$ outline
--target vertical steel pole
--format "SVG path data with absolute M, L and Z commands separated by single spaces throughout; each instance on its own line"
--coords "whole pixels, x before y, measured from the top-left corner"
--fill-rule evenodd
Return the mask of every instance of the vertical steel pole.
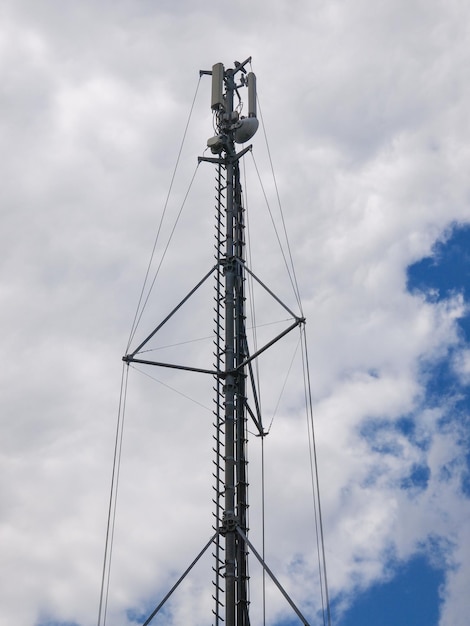
M 225 578 L 226 626 L 236 626 L 236 543 L 235 478 L 236 451 L 235 446 L 235 418 L 236 382 L 234 373 L 235 363 L 235 290 L 236 266 L 234 255 L 234 148 L 233 137 L 229 136 L 226 157 L 227 188 L 226 225 L 225 289 L 225 469 L 225 509 L 224 513 L 225 537 Z M 235 85 L 233 72 L 226 70 L 226 111 L 229 116 L 233 109 L 233 96 Z
M 242 200 L 239 165 L 237 160 L 234 169 L 235 253 L 238 261 L 237 266 L 235 308 L 235 340 L 236 344 L 235 359 L 237 367 L 247 358 L 247 344 L 245 324 L 245 301 L 244 250 L 245 246 L 244 223 L 244 212 Z M 246 375 L 244 371 L 238 371 L 237 380 L 237 396 L 235 425 L 236 429 L 236 493 L 237 519 L 238 525 L 245 535 L 248 531 L 247 524 L 247 511 L 248 507 L 247 496 L 248 483 L 247 478 L 246 439 Z M 237 532 L 237 626 L 245 626 L 249 624 L 248 613 L 248 562 L 247 548 L 241 536 Z
M 246 372 L 238 369 L 247 357 L 245 329 L 244 262 L 244 214 L 240 176 L 239 159 L 241 155 L 236 153 L 235 136 L 240 143 L 240 130 L 242 119 L 234 109 L 234 95 L 238 88 L 246 84 L 244 77 L 237 87 L 235 78 L 238 71 L 244 71 L 244 64 L 237 64 L 235 69 L 225 69 L 221 63 L 214 64 L 212 72 L 212 108 L 216 113 L 218 134 L 207 142 L 213 153 L 221 155 L 219 159 L 201 159 L 214 161 L 224 168 L 226 174 L 225 239 L 224 246 L 219 239 L 218 255 L 224 276 L 224 321 L 217 319 L 217 328 L 224 327 L 224 371 L 219 374 L 224 380 L 223 392 L 224 404 L 223 418 L 224 424 L 224 498 L 221 534 L 225 537 L 225 626 L 249 626 L 248 607 L 249 603 L 248 584 L 247 547 L 244 538 L 247 532 L 247 507 L 246 412 Z

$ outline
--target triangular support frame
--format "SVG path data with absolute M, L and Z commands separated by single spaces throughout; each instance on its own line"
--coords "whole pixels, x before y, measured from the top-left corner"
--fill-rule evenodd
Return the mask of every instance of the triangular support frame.
M 134 351 L 122 357 L 122 360 L 127 363 L 136 363 L 195 372 L 198 373 L 208 374 L 222 378 L 226 377 L 228 373 L 235 373 L 242 370 L 246 366 L 256 359 L 257 357 L 298 326 L 305 323 L 305 318 L 295 315 L 289 307 L 244 264 L 238 259 L 234 259 L 245 271 L 249 273 L 256 282 L 281 306 L 285 309 L 294 320 L 292 324 L 282 331 L 253 354 L 249 356 L 233 370 L 229 372 L 225 372 L 173 363 L 157 361 L 136 357 L 149 342 L 197 291 L 207 280 L 225 261 L 218 261 L 157 326 L 138 346 Z
M 310 626 L 310 624 L 293 601 L 287 592 L 266 563 L 262 556 L 257 551 L 243 531 L 237 526 L 236 531 L 242 539 L 249 547 L 252 552 L 285 599 L 301 621 L 304 626 Z M 218 529 L 195 558 L 152 612 L 148 616 L 142 626 L 148 626 L 154 618 L 163 607 L 186 577 L 208 549 L 222 531 Z

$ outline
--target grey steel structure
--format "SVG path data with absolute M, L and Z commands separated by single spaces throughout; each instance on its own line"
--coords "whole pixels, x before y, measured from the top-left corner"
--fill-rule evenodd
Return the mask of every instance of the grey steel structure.
M 265 350 L 295 328 L 304 323 L 304 319 L 296 315 L 265 285 L 247 267 L 245 259 L 245 228 L 239 160 L 252 146 L 246 147 L 237 152 L 236 144 L 248 142 L 258 128 L 256 113 L 256 79 L 254 74 L 246 70 L 251 58 L 241 63 L 235 63 L 233 68 L 225 69 L 222 63 L 216 63 L 210 71 L 200 71 L 201 75 L 210 75 L 212 79 L 211 107 L 214 113 L 216 134 L 206 142 L 213 155 L 198 160 L 216 164 L 216 263 L 195 287 L 135 350 L 123 357 L 124 361 L 183 369 L 213 376 L 215 396 L 214 473 L 214 534 L 190 566 L 143 624 L 148 625 L 179 584 L 207 549 L 213 547 L 214 626 L 250 626 L 248 553 L 252 553 L 275 583 L 303 624 L 309 624 L 289 597 L 248 538 L 247 513 L 248 505 L 247 494 L 248 486 L 246 450 L 248 417 L 252 420 L 260 436 L 264 434 L 252 363 Z M 139 352 L 173 315 L 211 275 L 215 275 L 215 320 L 213 369 L 204 369 L 153 361 L 139 358 Z M 247 273 L 288 312 L 293 321 L 279 334 L 253 354 L 249 352 L 245 321 L 245 284 Z M 235 101 L 241 102 L 240 92 L 243 88 L 248 91 L 248 109 L 246 118 L 241 116 Z M 248 387 L 253 405 L 248 404 Z

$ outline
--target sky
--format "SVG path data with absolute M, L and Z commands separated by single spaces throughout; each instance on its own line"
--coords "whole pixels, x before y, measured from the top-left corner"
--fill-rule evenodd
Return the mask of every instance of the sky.
M 159 223 L 167 206 L 154 262 L 158 264 L 181 206 L 182 213 L 135 337 L 147 334 L 213 264 L 214 172 L 209 164 L 196 165 L 212 132 L 209 79 L 198 71 L 252 57 L 263 123 L 243 168 L 253 270 L 292 307 L 295 303 L 270 224 L 264 193 L 278 218 L 276 188 L 279 192 L 306 319 L 332 623 L 336 626 L 397 626 L 467 626 L 470 607 L 470 443 L 469 439 L 470 331 L 470 168 L 469 4 L 461 1 L 277 0 L 239 3 L 132 0 L 99 1 L 5 0 L 0 8 L 1 204 L 0 316 L 4 333 L 0 379 L 0 626 L 87 626 L 96 625 L 123 356 Z M 151 610 L 211 536 L 212 450 L 211 380 L 154 369 L 130 369 L 108 606 L 108 623 L 132 626 Z M 319 599 L 306 427 L 297 344 L 294 335 L 260 362 L 265 418 L 272 428 L 265 441 L 266 559 L 313 625 L 318 623 Z M 179 344 L 165 353 L 202 364 L 211 353 L 212 284 L 197 295 L 153 347 Z M 211 559 L 203 559 L 157 624 L 207 623 L 213 605 L 205 586 L 210 577 Z M 260 440 L 252 437 L 249 444 L 251 540 L 260 545 Z M 295 623 L 283 599 L 268 585 L 267 624 L 281 626 Z M 260 295 L 260 342 L 285 314 Z M 252 563 L 253 624 L 260 620 L 260 570 Z M 168 205 L 166 201 L 193 98 L 195 103 Z

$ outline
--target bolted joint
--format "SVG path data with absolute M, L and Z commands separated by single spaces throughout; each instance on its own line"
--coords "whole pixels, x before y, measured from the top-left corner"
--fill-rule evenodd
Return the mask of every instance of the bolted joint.
M 239 524 L 237 516 L 232 512 L 224 512 L 222 521 L 222 525 L 220 528 L 220 532 L 223 537 L 229 532 L 234 532 Z
M 233 256 L 229 257 L 225 257 L 220 260 L 220 264 L 222 267 L 223 273 L 225 274 L 229 272 L 235 272 L 236 267 L 237 263 L 236 262 L 236 258 Z
M 225 379 L 225 383 L 223 386 L 223 391 L 224 393 L 231 392 L 235 392 L 237 388 L 237 376 L 235 376 L 233 371 L 231 372 L 226 372 L 227 377 L 230 373 L 231 374 L 231 378 L 229 380 Z

